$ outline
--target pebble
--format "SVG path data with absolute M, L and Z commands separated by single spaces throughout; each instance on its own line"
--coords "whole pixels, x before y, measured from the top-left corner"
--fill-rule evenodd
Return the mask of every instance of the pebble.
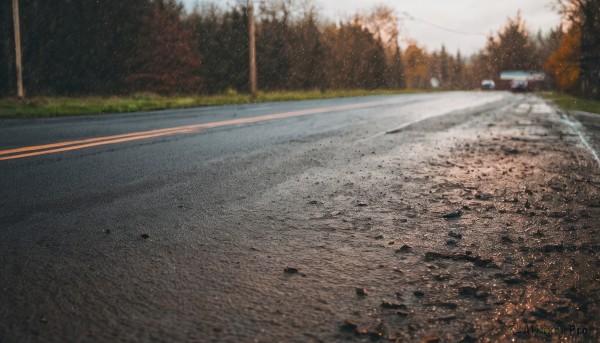
M 509 244 L 513 243 L 513 241 L 509 236 L 505 235 L 504 234 L 501 238 L 501 242 L 505 244 Z
M 357 328 L 356 330 L 356 334 L 361 335 L 365 335 L 369 334 L 369 331 L 367 329 L 363 328 Z
M 356 288 L 356 294 L 360 296 L 367 296 L 368 294 L 368 290 L 365 288 Z
M 466 335 L 465 335 L 459 343 L 475 343 L 476 341 L 476 339 L 470 335 L 468 334 Z
M 401 317 L 406 317 L 410 314 L 408 312 L 400 310 L 396 311 L 396 314 Z
M 493 198 L 493 195 L 488 193 L 477 193 L 475 196 L 476 199 L 481 200 L 485 200 L 483 201 L 490 200 Z
M 452 278 L 451 275 L 447 274 L 437 274 L 439 275 L 435 275 L 434 278 L 437 281 L 446 281 Z
M 564 247 L 562 243 L 559 245 L 547 245 L 542 248 L 542 251 L 545 252 L 562 252 L 564 251 Z
M 299 269 L 292 267 L 287 267 L 284 269 L 284 273 L 289 274 L 297 274 L 299 271 Z
M 440 342 L 440 338 L 436 336 L 425 336 L 421 341 L 421 343 L 438 343 Z
M 381 304 L 382 309 L 383 308 L 390 309 L 401 309 L 405 310 L 407 308 L 406 305 L 397 303 L 393 303 L 389 301 L 385 300 L 383 300 Z
M 482 299 L 489 297 L 489 293 L 480 289 L 477 289 L 475 293 L 475 298 Z
M 345 320 L 343 326 L 342 324 L 342 329 L 351 330 L 353 330 L 357 328 L 358 326 L 358 324 L 350 320 Z
M 476 288 L 472 286 L 462 286 L 458 288 L 459 294 L 459 295 L 464 296 L 475 296 L 476 292 Z
M 454 231 L 450 231 L 448 234 L 448 236 L 454 238 L 458 239 L 462 239 L 462 234 Z
M 456 240 L 452 239 L 448 239 L 447 241 L 446 239 L 446 244 L 450 246 L 457 246 L 458 242 Z
M 525 282 L 523 279 L 519 278 L 511 277 L 513 278 L 508 278 L 504 279 L 504 282 L 509 285 L 514 285 L 521 284 Z
M 405 244 L 400 247 L 400 248 L 396 250 L 396 253 L 407 253 L 411 251 L 412 251 L 412 247 L 408 245 Z
M 463 213 L 461 210 L 457 210 L 443 215 L 442 217 L 446 219 L 455 219 L 461 217 Z

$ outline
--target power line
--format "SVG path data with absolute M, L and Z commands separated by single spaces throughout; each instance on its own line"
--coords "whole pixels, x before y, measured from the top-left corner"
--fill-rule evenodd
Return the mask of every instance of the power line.
M 453 29 L 441 26 L 427 21 L 416 17 L 412 15 L 407 12 L 402 12 L 401 14 L 407 19 L 412 21 L 419 22 L 420 22 L 445 31 L 457 34 L 468 35 L 487 36 L 486 34 L 477 32 L 470 32 L 458 30 Z

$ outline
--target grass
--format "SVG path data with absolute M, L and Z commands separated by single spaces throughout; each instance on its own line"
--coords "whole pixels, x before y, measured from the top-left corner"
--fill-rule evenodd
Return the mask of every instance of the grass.
M 564 110 L 569 111 L 574 110 L 592 113 L 600 114 L 600 101 L 596 100 L 585 99 L 579 98 L 564 94 L 554 93 L 541 93 L 542 97 L 549 100 L 553 101 L 557 105 Z
M 314 91 L 292 92 L 278 92 L 260 93 L 256 99 L 252 99 L 249 95 L 241 94 L 231 94 L 200 96 L 180 96 L 166 97 L 153 94 L 143 93 L 127 97 L 33 97 L 20 101 L 16 98 L 0 98 L 0 118 L 32 118 L 66 116 L 93 114 L 133 112 L 208 106 L 258 103 L 266 102 L 323 99 L 377 95 L 388 95 L 424 92 L 415 90 L 347 90 L 327 91 L 323 92 L 316 90 Z

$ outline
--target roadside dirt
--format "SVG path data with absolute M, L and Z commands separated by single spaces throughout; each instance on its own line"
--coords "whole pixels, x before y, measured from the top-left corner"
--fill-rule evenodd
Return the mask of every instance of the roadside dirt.
M 527 113 L 485 117 L 462 132 L 472 131 L 473 139 L 456 139 L 453 147 L 422 163 L 421 176 L 408 174 L 394 192 L 405 197 L 414 195 L 413 199 L 387 201 L 376 206 L 399 214 L 404 213 L 395 223 L 398 230 L 409 227 L 409 244 L 395 243 L 396 238 L 384 235 L 382 241 L 395 251 L 395 270 L 399 276 L 393 291 L 388 294 L 390 304 L 384 301 L 367 316 L 350 317 L 344 328 L 354 334 L 404 341 L 506 341 L 514 339 L 563 340 L 567 338 L 594 341 L 598 338 L 598 322 L 600 291 L 598 221 L 600 217 L 600 179 L 597 166 L 587 151 L 580 147 L 577 137 L 552 114 L 535 112 L 535 103 Z
M 303 319 L 319 321 L 319 312 L 328 312 L 337 324 L 337 332 L 326 338 L 318 332 L 307 337 L 313 340 L 363 341 L 492 342 L 525 339 L 532 341 L 596 341 L 598 336 L 600 288 L 598 219 L 600 215 L 600 175 L 596 163 L 556 112 L 538 99 L 532 98 L 519 105 L 477 115 L 465 121 L 461 118 L 428 121 L 379 141 L 380 147 L 392 145 L 402 135 L 403 144 L 397 149 L 381 153 L 371 144 L 372 151 L 356 150 L 359 172 L 348 172 L 342 179 L 318 180 L 298 193 L 303 195 L 303 214 L 290 209 L 272 215 L 273 222 L 294 232 L 311 231 L 314 239 L 291 239 L 286 242 L 288 257 L 280 257 L 278 263 L 296 268 L 303 274 L 282 288 L 302 290 L 304 296 L 295 300 L 314 310 Z

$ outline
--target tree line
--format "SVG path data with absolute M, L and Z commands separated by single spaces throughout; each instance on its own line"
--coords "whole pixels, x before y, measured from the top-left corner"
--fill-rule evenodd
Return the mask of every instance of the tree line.
M 569 91 L 578 95 L 596 99 L 600 99 L 600 0 L 558 0 L 557 4 L 567 23 L 555 49 L 546 62 L 545 70 L 557 80 L 557 86 L 562 90 Z
M 217 5 L 206 5 L 187 14 L 177 0 L 118 0 L 86 1 L 56 0 L 51 2 L 42 0 L 20 0 L 24 75 L 24 82 L 29 95 L 46 95 L 131 94 L 137 92 L 153 92 L 163 94 L 205 94 L 248 91 L 248 24 L 247 9 L 243 3 L 227 9 Z M 397 23 L 392 14 L 385 11 L 335 24 L 323 25 L 314 7 L 301 6 L 295 0 L 261 2 L 257 18 L 257 55 L 259 88 L 265 90 L 337 89 L 361 88 L 366 89 L 404 87 L 399 44 L 385 44 L 380 35 L 366 28 L 376 20 Z M 0 6 L 0 95 L 11 95 L 15 86 L 14 46 L 10 2 L 4 1 Z M 398 41 L 398 35 L 384 37 L 389 41 Z
M 398 20 L 392 9 L 381 6 L 338 22 L 331 22 L 321 17 L 311 2 L 294 0 L 261 1 L 256 15 L 258 82 L 259 88 L 266 91 L 291 90 L 432 88 L 432 77 L 443 89 L 472 89 L 478 87 L 483 79 L 497 79 L 504 70 L 545 71 L 548 76 L 547 88 L 566 90 L 590 97 L 599 97 L 600 7 L 598 0 L 557 0 L 558 8 L 565 17 L 564 24 L 544 33 L 530 33 L 520 14 L 508 19 L 503 28 L 489 36 L 486 46 L 472 56 L 448 52 L 444 46 L 432 51 L 411 40 L 401 50 Z M 248 14 L 244 1 L 229 7 L 208 3 L 187 13 L 177 0 L 105 0 L 89 2 L 68 0 L 20 0 L 22 28 L 24 79 L 28 95 L 118 95 L 148 92 L 163 94 L 209 94 L 229 92 L 248 92 L 248 63 L 249 59 Z M 0 6 L 0 95 L 14 95 L 15 81 L 14 45 L 10 2 L 5 1 Z
M 20 8 L 24 84 L 29 95 L 46 95 L 121 94 L 147 90 L 159 92 L 195 92 L 202 84 L 198 75 L 201 68 L 201 59 L 197 53 L 193 35 L 182 20 L 183 7 L 175 1 L 127 0 L 74 1 L 70 0 L 19 0 Z M 15 84 L 14 43 L 13 39 L 11 3 L 4 0 L 0 6 L 0 66 L 0 94 L 11 94 Z

